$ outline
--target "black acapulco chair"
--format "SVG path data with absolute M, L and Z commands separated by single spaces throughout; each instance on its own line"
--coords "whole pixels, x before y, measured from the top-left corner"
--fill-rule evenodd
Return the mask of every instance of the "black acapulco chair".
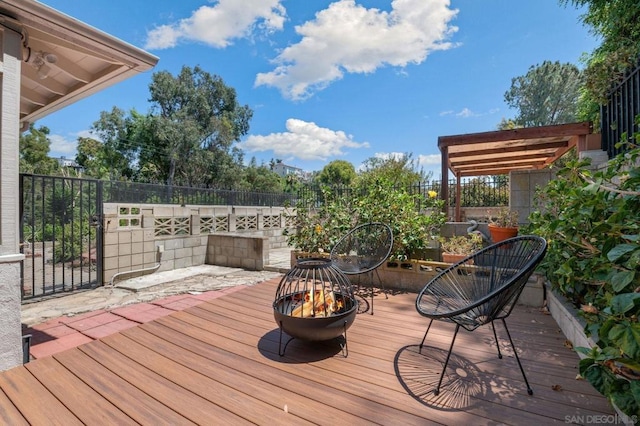
M 391 228 L 387 225 L 379 222 L 370 222 L 353 228 L 338 241 L 331 251 L 330 258 L 335 266 L 347 276 L 352 275 L 368 274 L 371 288 L 371 312 L 373 316 L 373 299 L 374 295 L 373 280 L 374 270 L 386 296 L 388 298 L 377 269 L 381 265 L 389 258 L 393 244 L 393 236 Z
M 431 320 L 420 345 L 421 351 L 430 328 L 434 320 L 456 323 L 454 335 L 434 394 L 438 395 L 458 331 L 462 327 L 470 332 L 485 324 L 491 324 L 498 349 L 498 358 L 502 358 L 494 324 L 494 320 L 501 320 L 524 379 L 529 396 L 533 394 L 504 319 L 509 316 L 529 278 L 546 253 L 547 243 L 542 237 L 530 235 L 511 238 L 484 248 L 448 268 L 435 277 L 421 290 L 416 300 L 416 308 L 419 314 Z

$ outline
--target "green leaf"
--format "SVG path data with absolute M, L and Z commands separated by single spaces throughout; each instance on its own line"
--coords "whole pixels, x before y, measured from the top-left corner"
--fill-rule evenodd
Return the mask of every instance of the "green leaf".
M 631 392 L 625 391 L 611 392 L 610 397 L 611 401 L 624 413 L 630 415 L 636 414 L 638 411 L 638 405 L 636 400 Z
M 621 257 L 630 252 L 637 249 L 639 246 L 636 244 L 619 244 L 613 248 L 607 253 L 607 257 L 611 262 L 615 262 L 617 260 Z
M 588 359 L 580 360 L 580 374 L 599 392 L 604 395 L 606 395 L 606 378 L 608 373 L 601 365 L 593 363 L 593 361 Z M 592 361 L 590 363 L 582 361 Z
M 627 323 L 620 323 L 612 327 L 609 333 L 609 337 L 612 341 L 612 343 L 617 343 L 617 345 L 623 353 L 634 359 L 640 357 L 640 323 L 635 323 L 631 324 Z
M 614 274 L 613 274 L 610 281 L 614 291 L 619 292 L 623 290 L 629 284 L 634 280 L 635 275 L 635 271 L 618 271 Z
M 592 349 L 584 347 L 574 347 L 574 350 L 579 353 L 586 355 L 590 355 L 592 353 Z
M 619 294 L 613 297 L 611 301 L 611 305 L 614 314 L 621 314 L 625 313 L 634 308 L 636 300 L 640 300 L 640 293 L 622 293 L 624 294 Z

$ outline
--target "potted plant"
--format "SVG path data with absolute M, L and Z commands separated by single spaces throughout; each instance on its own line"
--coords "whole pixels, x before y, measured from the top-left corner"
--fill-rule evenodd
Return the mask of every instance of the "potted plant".
M 495 243 L 517 236 L 519 228 L 518 215 L 518 211 L 507 208 L 501 208 L 495 216 L 490 213 L 488 217 L 488 226 L 492 242 Z
M 482 237 L 476 233 L 464 236 L 453 236 L 448 238 L 442 237 L 439 238 L 440 246 L 442 250 L 442 261 L 448 263 L 455 263 L 459 261 L 478 250 L 482 247 Z

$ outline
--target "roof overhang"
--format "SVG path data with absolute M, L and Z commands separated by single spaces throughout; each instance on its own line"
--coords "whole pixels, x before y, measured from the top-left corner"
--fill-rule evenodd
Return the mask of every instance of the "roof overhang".
M 492 175 L 502 175 L 517 170 L 530 170 L 541 169 L 548 166 L 576 145 L 588 135 L 592 133 L 593 127 L 591 122 L 576 123 L 496 131 L 448 136 L 442 136 L 438 138 L 438 146 L 442 154 L 443 174 L 445 180 L 448 168 L 457 178 L 462 177 Z
M 8 0 L 0 2 L 0 26 L 20 32 L 23 38 L 23 59 L 21 75 L 20 100 L 20 121 L 24 126 L 79 100 L 137 74 L 149 70 L 155 66 L 158 61 L 157 57 L 38 2 L 31 0 Z M 40 69 L 35 61 L 37 57 L 42 58 L 44 53 L 44 62 L 47 68 Z

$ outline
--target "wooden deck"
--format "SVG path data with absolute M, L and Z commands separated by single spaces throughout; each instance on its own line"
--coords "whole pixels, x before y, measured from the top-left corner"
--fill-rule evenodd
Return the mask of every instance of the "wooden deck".
M 564 345 L 564 338 L 552 318 L 533 309 L 517 306 L 508 323 L 535 395 L 529 397 L 500 323 L 496 325 L 504 357 L 498 360 L 490 326 L 472 332 L 460 332 L 439 397 L 432 394 L 453 332 L 452 324 L 434 323 L 421 355 L 417 350 L 428 321 L 417 314 L 414 306 L 415 294 L 376 295 L 374 315 L 360 313 L 347 333 L 349 356 L 344 358 L 337 340 L 310 344 L 293 339 L 282 358 L 278 354 L 278 331 L 271 305 L 278 281 L 274 279 L 49 357 L 42 358 L 0 374 L 0 421 L 4 424 L 234 424 L 302 425 L 307 424 L 362 424 L 409 425 L 442 424 L 546 424 L 585 420 L 590 415 L 614 414 L 606 401 L 586 381 L 576 380 L 578 356 Z

